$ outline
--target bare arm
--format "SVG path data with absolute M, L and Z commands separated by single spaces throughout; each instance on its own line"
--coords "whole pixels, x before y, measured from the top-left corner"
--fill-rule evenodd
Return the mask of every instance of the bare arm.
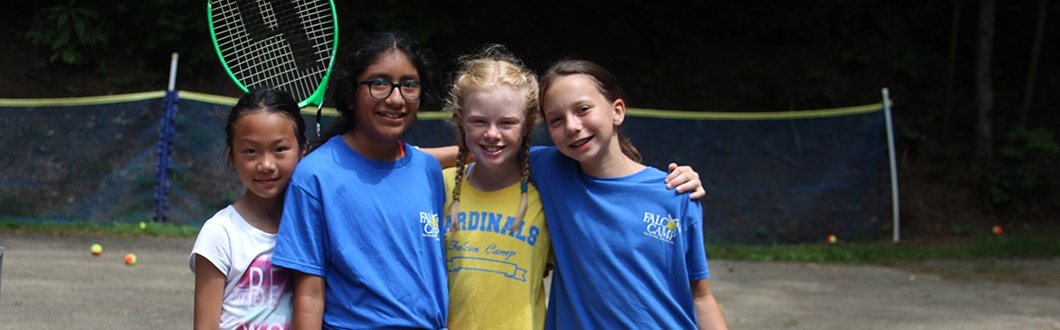
M 194 329 L 198 330 L 211 329 L 219 329 L 220 325 L 220 317 L 222 305 L 223 293 L 225 286 L 225 275 L 203 256 L 196 254 L 195 261 L 195 281 L 194 304 Z
M 700 280 L 695 280 L 690 282 L 693 296 L 697 319 L 697 325 L 700 330 L 708 329 L 719 330 L 727 330 L 728 327 L 719 305 L 711 291 L 708 280 L 704 279 Z
M 699 178 L 699 174 L 689 166 L 679 166 L 675 163 L 670 163 L 668 166 L 669 173 L 665 180 L 668 189 L 676 189 L 677 193 L 682 193 L 691 191 L 690 198 L 694 200 L 704 197 L 706 193 Z
M 292 275 L 294 280 L 293 313 L 291 323 L 291 329 L 322 329 L 324 306 L 324 294 L 325 281 L 323 277 L 308 274 L 292 270 Z
M 427 148 L 420 148 L 420 150 L 425 152 L 436 158 L 442 166 L 442 168 L 454 167 L 456 165 L 456 161 L 458 152 L 458 147 L 455 145 L 448 146 Z

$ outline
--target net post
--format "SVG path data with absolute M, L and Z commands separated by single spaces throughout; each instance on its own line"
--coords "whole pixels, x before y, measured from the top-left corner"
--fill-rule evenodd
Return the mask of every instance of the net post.
M 175 87 L 176 72 L 179 55 L 177 52 L 173 52 L 171 56 L 171 64 L 169 73 L 168 86 L 167 91 L 173 91 Z
M 168 173 L 170 166 L 172 150 L 172 136 L 175 129 L 175 121 L 177 109 L 177 102 L 178 94 L 175 90 L 175 81 L 178 53 L 174 52 L 171 56 L 170 74 L 167 89 L 163 101 L 163 113 L 161 117 L 156 168 L 157 173 L 154 194 L 154 222 L 166 222 L 167 220 L 169 182 Z
M 897 243 L 900 238 L 899 213 L 899 197 L 894 139 L 893 124 L 891 110 L 891 105 L 888 88 L 883 88 L 881 92 L 882 94 L 884 111 L 885 117 L 888 147 L 892 202 L 893 232 L 893 242 Z

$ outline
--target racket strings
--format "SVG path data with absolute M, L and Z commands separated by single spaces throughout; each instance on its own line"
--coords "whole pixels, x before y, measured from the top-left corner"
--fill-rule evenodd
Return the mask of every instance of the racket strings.
M 214 0 L 211 4 L 213 25 L 219 51 L 234 77 L 248 88 L 263 86 L 278 88 L 287 91 L 300 100 L 308 99 L 322 84 L 330 63 L 335 30 L 329 1 L 259 1 L 241 6 L 235 1 Z

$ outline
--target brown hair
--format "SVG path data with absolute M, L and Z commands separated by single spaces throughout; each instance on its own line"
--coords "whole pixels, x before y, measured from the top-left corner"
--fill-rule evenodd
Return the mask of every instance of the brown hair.
M 599 65 L 591 61 L 574 59 L 565 59 L 553 64 L 550 68 L 546 70 L 540 81 L 540 99 L 544 99 L 546 92 L 556 79 L 565 76 L 577 74 L 583 74 L 591 78 L 596 84 L 597 89 L 608 101 L 613 102 L 619 99 L 628 100 L 621 89 L 619 81 L 615 76 Z M 638 163 L 642 161 L 642 157 L 639 152 L 620 130 L 616 130 L 618 133 L 618 137 L 621 150 L 625 155 Z

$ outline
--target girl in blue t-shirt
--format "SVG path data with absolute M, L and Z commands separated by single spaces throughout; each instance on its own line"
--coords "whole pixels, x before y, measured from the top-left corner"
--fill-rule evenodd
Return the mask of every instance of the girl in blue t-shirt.
M 556 148 L 537 148 L 531 155 L 534 182 L 539 189 L 555 252 L 555 268 L 545 329 L 612 329 L 616 328 L 703 329 L 727 329 L 727 324 L 708 283 L 709 272 L 703 244 L 702 209 L 700 203 L 657 184 L 667 175 L 663 171 L 642 165 L 639 153 L 618 130 L 626 115 L 626 104 L 616 78 L 596 63 L 578 60 L 562 60 L 551 67 L 541 76 L 539 97 L 543 121 Z
M 413 122 L 431 81 L 430 60 L 425 49 L 402 33 L 372 33 L 359 40 L 339 63 L 329 90 L 334 92 L 333 105 L 341 113 L 335 124 L 329 128 L 295 170 L 286 197 L 273 263 L 293 270 L 294 294 L 292 328 L 404 328 L 437 329 L 446 327 L 448 296 L 442 239 L 438 224 L 446 196 L 439 162 L 428 154 L 403 142 L 400 137 Z

